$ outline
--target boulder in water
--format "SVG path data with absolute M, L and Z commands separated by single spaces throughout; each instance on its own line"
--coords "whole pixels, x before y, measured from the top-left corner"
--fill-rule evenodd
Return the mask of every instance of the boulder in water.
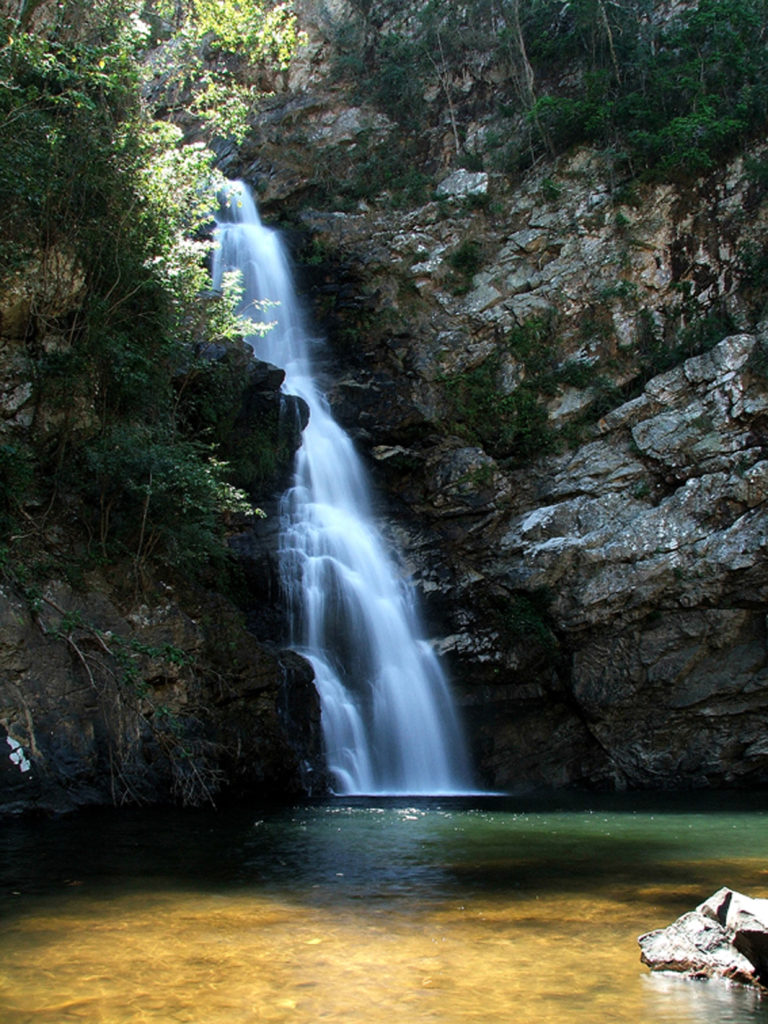
M 724 887 L 693 910 L 683 915 L 667 927 L 640 936 L 641 960 L 653 970 L 680 972 L 692 978 L 720 978 L 768 988 L 768 899 L 754 899 Z

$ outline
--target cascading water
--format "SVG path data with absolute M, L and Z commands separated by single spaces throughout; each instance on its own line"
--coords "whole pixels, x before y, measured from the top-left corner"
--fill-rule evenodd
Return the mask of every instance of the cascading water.
M 248 188 L 233 182 L 218 220 L 213 286 L 220 288 L 224 273 L 238 270 L 242 275 L 242 313 L 257 322 L 275 322 L 265 336 L 256 333 L 248 339 L 260 358 L 285 369 L 284 392 L 304 398 L 311 414 L 296 457 L 294 482 L 281 501 L 280 571 L 292 623 L 291 644 L 312 662 L 320 697 L 327 761 L 337 792 L 347 794 L 440 794 L 470 792 L 471 782 L 465 746 L 443 672 L 430 646 L 418 636 L 418 616 L 411 592 L 402 584 L 373 524 L 366 479 L 350 439 L 334 420 L 313 378 L 308 336 L 278 235 L 262 225 Z

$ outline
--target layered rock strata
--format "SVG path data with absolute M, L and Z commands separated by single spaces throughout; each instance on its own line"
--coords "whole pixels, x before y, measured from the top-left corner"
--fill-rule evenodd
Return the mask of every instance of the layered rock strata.
M 768 780 L 768 657 L 766 651 L 766 336 L 760 324 L 763 298 L 752 258 L 766 249 L 768 206 L 741 157 L 694 183 L 615 182 L 601 155 L 582 150 L 513 178 L 491 168 L 467 171 L 430 152 L 433 198 L 410 206 L 395 189 L 346 206 L 319 188 L 315 169 L 326 164 L 354 171 L 355 161 L 398 129 L 370 107 L 352 103 L 325 78 L 332 36 L 319 25 L 294 84 L 257 117 L 246 148 L 226 154 L 225 165 L 255 183 L 268 215 L 293 217 L 304 289 L 331 346 L 330 394 L 335 413 L 368 457 L 382 496 L 381 518 L 425 602 L 431 635 L 448 662 L 467 720 L 482 781 L 493 787 L 569 785 L 665 788 L 756 784 Z M 465 133 L 482 159 L 483 104 Z

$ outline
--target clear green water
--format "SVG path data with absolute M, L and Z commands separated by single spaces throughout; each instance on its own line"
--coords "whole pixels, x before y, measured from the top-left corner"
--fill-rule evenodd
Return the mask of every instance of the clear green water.
M 726 884 L 755 896 L 768 896 L 768 797 L 722 799 L 592 798 L 532 800 L 337 802 L 269 811 L 84 813 L 56 821 L 11 822 L 0 825 L 0 1022 L 191 1022 L 209 1024 L 260 1021 L 349 1024 L 457 1022 L 723 1024 L 768 1020 L 768 1003 L 747 989 L 652 974 L 640 964 L 636 935 L 667 923 Z

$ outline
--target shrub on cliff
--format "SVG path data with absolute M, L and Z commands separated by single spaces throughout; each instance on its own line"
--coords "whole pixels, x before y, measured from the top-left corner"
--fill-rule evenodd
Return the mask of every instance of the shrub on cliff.
M 707 0 L 678 6 L 666 15 L 644 0 L 617 3 L 604 0 L 479 0 L 469 7 L 444 0 L 428 0 L 404 10 L 396 0 L 374 6 L 357 0 L 355 21 L 338 32 L 338 72 L 355 80 L 361 99 L 371 100 L 413 134 L 435 127 L 443 146 L 449 124 L 456 157 L 472 155 L 479 144 L 488 159 L 503 169 L 517 170 L 545 154 L 554 155 L 583 142 L 611 149 L 621 169 L 666 178 L 701 174 L 763 129 L 768 115 L 767 0 Z M 483 95 L 490 100 L 495 116 L 485 127 L 484 142 L 472 141 L 469 154 L 461 127 L 474 120 Z
M 566 5 L 554 2 L 530 5 L 525 21 L 528 53 L 542 87 L 530 114 L 544 142 L 557 151 L 580 141 L 614 145 L 636 171 L 652 171 L 655 176 L 664 177 L 705 172 L 763 126 L 768 112 L 768 64 L 765 35 L 768 12 L 767 0 L 702 0 L 663 20 L 638 0 L 622 5 L 596 0 L 576 0 Z
M 202 145 L 185 145 L 180 130 L 150 117 L 142 101 L 142 65 L 150 29 L 140 18 L 140 4 L 99 0 L 89 7 L 69 0 L 37 11 L 34 33 L 22 19 L 5 18 L 0 25 L 0 121 L 5 139 L 0 152 L 0 277 L 4 283 L 32 274 L 77 276 L 67 303 L 30 301 L 21 333 L 36 405 L 31 427 L 4 446 L 0 469 L 6 537 L 22 535 L 14 526 L 21 520 L 44 544 L 47 525 L 66 507 L 70 524 L 73 499 L 93 548 L 109 558 L 130 554 L 138 567 L 150 558 L 189 568 L 196 559 L 202 565 L 222 550 L 222 513 L 246 509 L 245 497 L 230 486 L 226 464 L 188 433 L 183 381 L 192 370 L 194 345 L 202 339 L 236 333 L 239 326 L 225 304 L 205 302 L 202 295 L 210 283 L 204 260 L 210 245 L 202 236 L 216 182 L 211 155 Z M 278 15 L 257 4 L 263 16 L 262 35 L 254 21 L 252 46 L 281 61 L 291 44 L 289 11 L 283 4 Z M 190 15 L 197 35 L 216 29 L 215 19 L 242 7 L 234 0 L 195 0 Z M 48 297 L 62 291 L 54 279 L 34 294 Z M 233 27 L 220 22 L 222 47 Z

